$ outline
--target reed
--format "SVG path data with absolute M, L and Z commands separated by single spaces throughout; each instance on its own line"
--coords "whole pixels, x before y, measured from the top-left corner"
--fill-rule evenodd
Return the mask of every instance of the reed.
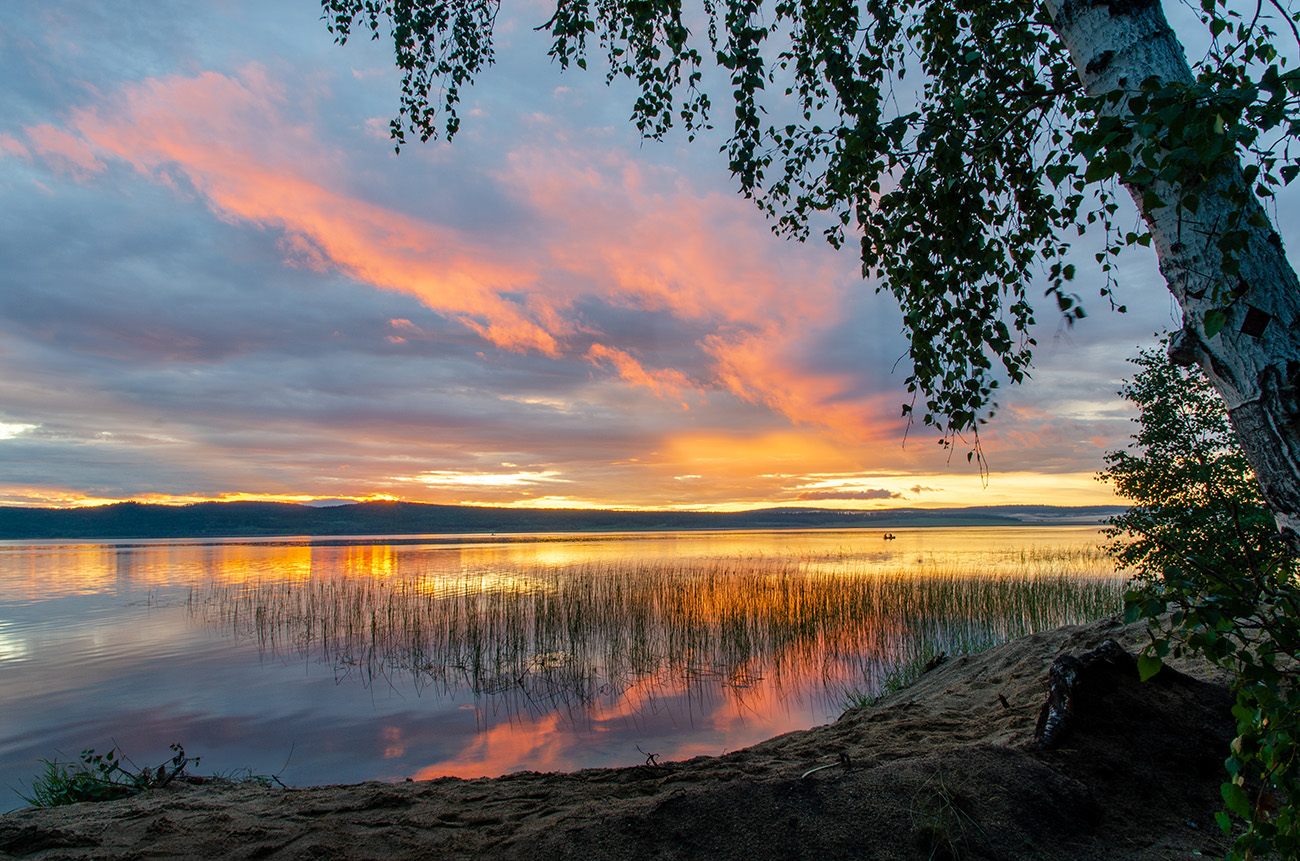
M 1124 581 L 1100 547 L 1018 548 L 982 555 L 976 564 L 953 554 L 884 561 L 849 552 L 798 557 L 754 556 L 639 562 L 579 562 L 505 571 L 468 568 L 452 573 L 354 571 L 342 576 L 212 583 L 191 593 L 190 610 L 208 624 L 256 642 L 267 653 L 298 653 L 369 680 L 399 672 L 423 688 L 462 689 L 503 700 L 510 709 L 531 710 L 590 705 L 603 697 L 616 698 L 633 686 L 666 694 L 724 688 L 738 695 L 760 682 L 782 695 L 814 696 L 841 703 L 854 696 L 869 698 L 897 680 L 899 670 L 937 653 L 970 651 L 1047 628 L 1101 618 L 1120 611 Z

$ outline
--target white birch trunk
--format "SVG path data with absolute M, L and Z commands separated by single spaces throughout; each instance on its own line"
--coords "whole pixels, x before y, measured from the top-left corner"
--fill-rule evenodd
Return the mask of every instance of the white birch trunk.
M 1168 287 L 1183 309 L 1184 329 L 1171 345 L 1171 358 L 1184 364 L 1199 363 L 1220 392 L 1242 445 L 1282 531 L 1293 548 L 1300 549 L 1300 345 L 1300 284 L 1272 225 L 1250 229 L 1248 244 L 1239 259 L 1242 283 L 1226 281 L 1217 240 L 1219 226 L 1229 222 L 1230 204 L 1214 191 L 1226 187 L 1231 178 L 1221 178 L 1198 190 L 1172 184 L 1152 189 L 1170 205 L 1185 191 L 1199 191 L 1199 213 L 1177 212 L 1174 205 L 1143 211 L 1141 189 L 1129 189 L 1149 228 Z M 1167 23 L 1159 0 L 1047 0 L 1047 7 L 1088 93 L 1096 96 L 1119 89 L 1133 91 L 1153 76 L 1167 83 L 1193 83 L 1181 44 Z M 1227 325 L 1213 337 L 1206 337 L 1205 312 L 1228 303 L 1225 293 L 1245 287 L 1245 295 L 1231 304 Z M 1128 111 L 1124 101 L 1115 110 Z

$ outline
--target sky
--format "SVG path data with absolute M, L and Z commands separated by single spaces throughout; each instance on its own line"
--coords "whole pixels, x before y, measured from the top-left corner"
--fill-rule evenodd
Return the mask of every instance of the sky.
M 1127 445 L 1134 410 L 1115 395 L 1132 356 L 1179 320 L 1149 251 L 1126 252 L 1119 271 L 1123 316 L 1109 311 L 1087 238 L 1078 248 L 1078 287 L 1090 316 L 1068 329 L 1043 305 L 1032 381 L 1003 391 L 995 418 L 980 434 L 988 472 L 900 416 L 909 368 L 898 306 L 862 277 L 855 253 L 779 239 L 730 176 L 717 139 L 642 141 L 629 121 L 629 90 L 576 70 L 560 74 L 533 28 L 550 17 L 544 2 L 512 3 L 499 22 L 496 63 L 462 99 L 462 131 L 450 142 L 412 143 L 394 154 L 387 123 L 396 114 L 401 81 L 382 42 L 334 43 L 313 0 L 17 2 L 0 6 L 0 505 L 70 506 L 122 501 L 398 499 L 476 505 L 727 510 L 792 505 L 855 508 L 1115 503 L 1109 488 L 1095 479 L 1106 451 Z M 1289 248 L 1297 243 L 1286 217 L 1278 222 Z

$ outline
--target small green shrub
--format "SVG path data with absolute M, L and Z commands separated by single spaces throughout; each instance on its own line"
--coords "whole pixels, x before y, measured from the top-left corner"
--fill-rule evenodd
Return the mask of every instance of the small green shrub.
M 181 744 L 171 744 L 173 758 L 154 769 L 147 767 L 136 770 L 129 760 L 125 764 L 115 748 L 102 755 L 91 749 L 83 750 L 75 764 L 56 760 L 42 760 L 44 770 L 34 778 L 30 789 L 18 795 L 29 804 L 38 807 L 51 807 L 87 801 L 106 801 L 133 795 L 146 790 L 165 786 L 184 771 L 189 764 L 198 764 L 199 757 L 187 757 Z
M 1214 578 L 1213 570 L 1248 571 L 1285 553 L 1285 547 L 1250 467 L 1240 449 L 1220 397 L 1198 368 L 1185 369 L 1172 364 L 1162 350 L 1144 350 L 1132 362 L 1140 369 L 1119 393 L 1138 406 L 1140 427 L 1129 450 L 1107 452 L 1107 469 L 1098 477 L 1114 485 L 1117 494 L 1132 501 L 1128 510 L 1110 520 L 1111 550 L 1120 566 L 1136 571 L 1139 586 L 1158 586 L 1169 568 L 1186 567 L 1193 557 L 1201 576 Z
M 1296 562 L 1283 541 L 1232 432 L 1221 401 L 1199 370 L 1175 367 L 1162 352 L 1144 351 L 1135 362 L 1141 369 L 1120 392 L 1138 405 L 1140 428 L 1133 451 L 1107 453 L 1108 470 L 1100 476 L 1135 504 L 1110 522 L 1115 559 L 1137 573 L 1125 598 L 1127 619 L 1149 622 L 1151 641 L 1137 661 L 1144 679 L 1156 674 L 1166 656 L 1198 655 L 1235 674 L 1237 736 L 1226 756 L 1227 779 L 1221 787 L 1226 809 L 1217 816 L 1225 834 L 1232 835 L 1234 815 L 1244 825 L 1233 845 L 1234 858 L 1256 858 L 1276 852 L 1286 858 L 1300 857 L 1300 693 L 1296 681 L 1300 643 L 1300 593 Z

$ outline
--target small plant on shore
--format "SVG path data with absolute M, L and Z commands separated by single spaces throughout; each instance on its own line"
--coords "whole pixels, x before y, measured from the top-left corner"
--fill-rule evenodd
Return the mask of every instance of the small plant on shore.
M 885 698 L 910 686 L 925 674 L 947 662 L 950 657 L 949 651 L 941 651 L 929 646 L 909 659 L 896 663 L 880 677 L 874 688 L 874 692 L 858 688 L 850 689 L 844 693 L 844 710 L 875 705 Z M 963 655 L 981 652 L 996 644 L 993 639 L 955 640 L 951 645 L 953 655 Z
M 164 787 L 184 771 L 188 765 L 198 763 L 200 758 L 187 756 L 181 744 L 171 744 L 172 758 L 155 768 L 146 767 L 137 769 L 114 748 L 102 755 L 92 749 L 82 750 L 78 762 L 66 762 L 55 759 L 42 759 L 43 771 L 34 778 L 30 790 L 17 793 L 27 804 L 38 807 L 52 807 L 87 801 L 105 801 L 134 795 L 146 790 Z
M 1261 857 L 1275 852 L 1286 858 L 1300 857 L 1300 687 L 1296 684 L 1300 639 L 1300 594 L 1296 562 L 1283 541 L 1234 436 L 1221 401 L 1199 370 L 1175 367 L 1162 352 L 1144 351 L 1135 361 L 1140 370 L 1120 392 L 1138 405 L 1141 428 L 1133 451 L 1107 453 L 1108 470 L 1101 476 L 1135 504 L 1110 522 L 1116 560 L 1137 572 L 1125 599 L 1128 620 L 1148 620 L 1152 640 L 1137 661 L 1144 679 L 1156 674 L 1166 656 L 1199 655 L 1235 674 L 1237 736 L 1226 759 L 1228 778 L 1221 787 L 1227 811 L 1217 815 L 1222 829 L 1231 835 L 1234 815 L 1245 824 L 1233 846 L 1234 858 Z
M 187 756 L 181 744 L 170 745 L 173 757 L 155 768 L 139 768 L 115 747 L 103 755 L 92 749 L 83 750 L 75 762 L 43 758 L 41 772 L 33 779 L 31 788 L 16 792 L 21 798 L 33 807 L 53 807 L 87 801 L 105 801 L 129 797 L 148 790 L 163 788 L 178 778 L 186 782 L 197 783 L 211 782 L 285 787 L 280 775 L 283 771 L 270 775 L 256 773 L 245 767 L 203 777 L 189 774 L 185 769 L 200 762 L 200 758 Z M 292 746 L 285 767 L 294 753 Z
M 927 852 L 927 859 L 956 859 L 962 857 L 962 849 L 973 835 L 987 844 L 988 835 L 968 810 L 969 802 L 957 787 L 949 785 L 940 769 L 926 779 L 913 798 L 912 811 L 913 831 L 918 847 Z

